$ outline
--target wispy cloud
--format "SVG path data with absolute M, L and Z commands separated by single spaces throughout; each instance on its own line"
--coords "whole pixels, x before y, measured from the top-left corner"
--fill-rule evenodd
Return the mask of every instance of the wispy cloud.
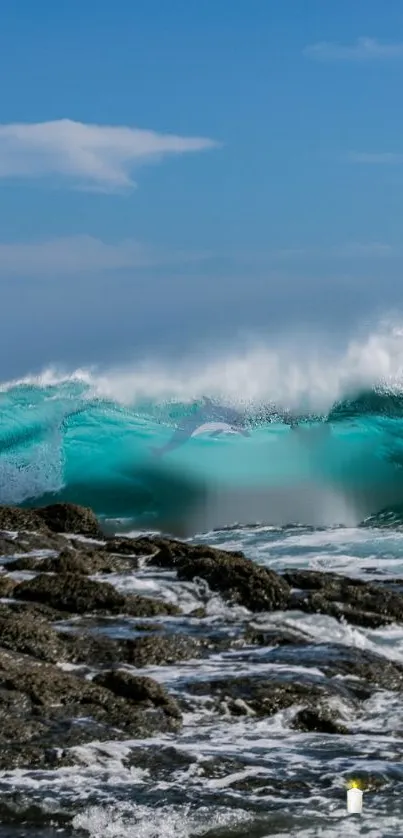
M 371 242 L 350 242 L 334 246 L 330 251 L 332 255 L 342 258 L 385 258 L 401 255 L 401 250 L 393 245 L 376 241 Z
M 291 261 L 309 259 L 351 259 L 386 258 L 402 256 L 403 254 L 401 249 L 393 245 L 376 241 L 368 242 L 348 242 L 331 245 L 327 247 L 311 247 L 287 248 L 280 250 L 271 252 L 270 256 L 278 260 Z
M 169 155 L 178 155 L 210 149 L 218 145 L 213 140 L 201 137 L 186 137 L 123 126 L 92 125 L 63 119 L 56 121 L 30 124 L 18 123 L 0 125 L 0 178 L 10 178 L 14 177 L 35 178 L 58 176 L 68 180 L 70 185 L 109 191 L 132 188 L 136 185 L 132 175 L 141 165 L 158 161 Z
M 0 277 L 20 276 L 29 277 L 33 276 L 44 277 L 52 277 L 114 270 L 144 268 L 200 261 L 211 258 L 208 252 L 164 251 L 146 245 L 131 239 L 115 243 L 109 243 L 87 235 L 62 237 L 51 240 L 26 243 L 0 243 Z
M 308 46 L 304 49 L 304 55 L 310 58 L 322 61 L 356 61 L 361 62 L 375 60 L 386 60 L 403 58 L 403 42 L 391 43 L 380 43 L 377 39 L 366 37 L 359 37 L 355 43 L 347 45 L 324 41 Z
M 349 161 L 354 163 L 363 164 L 387 165 L 394 164 L 399 164 L 403 163 L 403 153 L 385 152 L 349 152 L 348 157 Z

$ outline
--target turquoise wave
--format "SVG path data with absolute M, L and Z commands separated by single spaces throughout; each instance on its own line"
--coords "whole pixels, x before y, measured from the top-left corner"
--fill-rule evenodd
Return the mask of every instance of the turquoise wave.
M 244 411 L 205 397 L 193 402 L 138 400 L 129 405 L 95 395 L 90 382 L 75 377 L 47 384 L 26 381 L 5 386 L 0 393 L 0 503 L 34 505 L 64 500 L 91 506 L 103 519 L 121 520 L 123 527 L 169 528 L 178 531 L 259 521 L 280 526 L 288 523 L 355 524 L 373 515 L 375 523 L 392 520 L 384 510 L 395 510 L 394 524 L 403 500 L 403 393 L 371 388 L 334 404 L 328 413 L 297 415 L 270 405 Z

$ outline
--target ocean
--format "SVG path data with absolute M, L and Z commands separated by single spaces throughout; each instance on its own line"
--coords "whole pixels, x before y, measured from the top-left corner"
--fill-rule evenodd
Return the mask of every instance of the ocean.
M 90 369 L 67 373 L 49 369 L 42 374 L 3 384 L 0 389 L 0 503 L 33 507 L 64 500 L 92 507 L 107 531 L 129 534 L 167 532 L 194 543 L 241 551 L 258 564 L 279 572 L 301 569 L 324 571 L 383 584 L 403 577 L 403 331 L 395 329 L 352 342 L 338 355 L 279 352 L 260 347 L 243 356 L 229 357 L 173 369 L 144 365 L 102 373 Z M 388 838 L 403 834 L 403 704 L 400 692 L 380 687 L 358 705 L 335 693 L 334 706 L 346 729 L 344 734 L 296 730 L 292 723 L 295 706 L 267 715 L 216 713 L 199 684 L 234 678 L 330 679 L 326 667 L 334 652 L 371 652 L 394 664 L 403 665 L 403 625 L 396 623 L 369 628 L 327 615 L 288 610 L 254 614 L 241 605 L 231 604 L 201 581 L 178 581 L 173 571 L 144 565 L 135 573 L 107 577 L 119 590 L 153 596 L 181 606 L 181 617 L 163 617 L 164 631 L 197 637 L 210 632 L 224 641 L 203 658 L 146 667 L 139 672 L 154 678 L 182 699 L 184 710 L 182 730 L 142 740 L 93 743 L 77 748 L 78 766 L 55 769 L 16 769 L 0 772 L 0 804 L 8 822 L 0 828 L 0 836 L 101 836 L 108 838 L 264 838 L 269 835 L 326 838 L 361 835 Z M 262 631 L 285 630 L 302 635 L 305 644 L 244 646 L 232 642 L 246 625 Z M 367 777 L 362 816 L 346 814 L 346 781 L 357 775 Z M 95 630 L 118 638 L 134 632 L 129 618 L 97 622 Z M 344 673 L 332 673 L 332 684 L 342 685 Z M 202 622 L 193 615 L 200 606 L 205 610 Z

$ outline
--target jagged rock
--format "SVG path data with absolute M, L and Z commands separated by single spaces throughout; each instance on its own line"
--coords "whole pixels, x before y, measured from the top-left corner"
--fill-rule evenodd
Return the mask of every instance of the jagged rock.
M 171 664 L 182 660 L 186 660 L 200 656 L 200 643 L 192 638 L 182 635 L 173 635 L 169 636 L 161 635 L 152 635 L 119 641 L 122 657 L 126 662 L 138 668 L 143 668 L 149 666 L 154 666 Z
M 167 692 L 164 687 L 151 678 L 143 676 L 136 676 L 129 672 L 124 670 L 114 670 L 99 674 L 94 678 L 94 682 L 105 687 L 116 695 L 135 703 L 141 702 L 150 705 L 161 707 L 167 715 L 177 719 L 181 719 L 182 715 L 178 704 Z
M 314 709 L 306 709 L 298 711 L 291 723 L 291 726 L 299 730 L 309 732 L 317 732 L 331 734 L 347 734 L 348 730 L 346 726 L 340 723 L 328 710 Z
M 117 536 L 115 537 L 106 539 L 104 548 L 108 553 L 124 555 L 131 557 L 136 557 L 142 554 L 142 550 L 139 549 L 139 544 L 148 541 L 145 539 L 135 539 Z M 151 553 L 156 548 L 150 548 Z M 148 554 L 147 549 L 145 554 Z
M 69 503 L 58 503 L 36 509 L 35 513 L 51 531 L 58 533 L 67 533 L 79 535 L 102 540 L 104 536 L 98 520 L 92 510 L 88 508 Z
M 17 585 L 17 581 L 10 577 L 5 574 L 0 574 L 0 598 L 6 598 L 12 596 L 14 590 Z
M 30 532 L 46 532 L 48 528 L 43 518 L 40 517 L 35 510 L 11 506 L 0 506 L 0 531 L 19 532 L 23 531 Z
M 30 655 L 44 661 L 55 662 L 62 660 L 65 655 L 64 643 L 58 633 L 42 618 L 37 615 L 27 614 L 19 614 L 3 608 L 0 612 L 0 646 L 13 651 Z
M 334 695 L 342 695 L 344 700 L 355 706 L 355 699 L 343 685 L 335 685 L 315 683 L 298 683 L 287 680 L 271 679 L 259 676 L 242 678 L 230 677 L 226 679 L 220 679 L 198 682 L 190 682 L 185 686 L 188 693 L 195 695 L 213 696 L 212 706 L 217 710 L 235 715 L 255 715 L 259 717 L 268 716 L 294 705 L 304 705 L 307 709 L 316 710 L 319 702 L 321 704 Z
M 222 552 L 208 557 L 195 555 L 181 559 L 177 566 L 179 579 L 193 580 L 196 576 L 206 580 L 212 590 L 218 591 L 232 602 L 244 606 L 253 611 L 269 611 L 285 607 L 288 601 L 290 589 L 286 581 L 273 571 L 260 567 L 250 560 L 242 556 Z
M 204 545 L 193 545 L 168 539 L 153 538 L 141 540 L 142 548 L 151 549 L 152 544 L 157 551 L 146 563 L 152 566 L 172 567 L 177 569 L 179 579 L 192 580 L 198 577 L 206 580 L 211 589 L 220 592 L 224 597 L 253 611 L 264 611 L 286 607 L 290 593 L 290 587 L 284 578 L 272 571 L 257 565 L 240 551 L 229 552 Z
M 11 559 L 5 566 L 8 572 L 31 571 L 38 572 L 42 567 L 42 563 L 44 560 L 40 557 L 25 555 L 27 556 L 22 556 L 15 559 Z
M 297 607 L 308 612 L 327 614 L 338 619 L 344 618 L 351 623 L 368 627 L 376 627 L 394 622 L 403 622 L 403 594 L 380 585 L 331 573 L 316 571 L 291 571 L 284 574 L 284 579 L 292 586 L 300 590 L 290 601 L 290 605 Z
M 14 766 L 48 765 L 55 761 L 54 749 L 63 749 L 90 741 L 121 738 L 143 738 L 159 732 L 176 730 L 180 724 L 179 716 L 169 712 L 156 700 L 150 712 L 152 690 L 144 688 L 143 695 L 139 692 L 136 702 L 126 699 L 103 686 L 62 671 L 56 666 L 6 652 L 0 648 L 0 767 L 9 769 Z M 81 721 L 79 725 L 74 722 L 78 717 Z
M 125 614 L 142 617 L 160 614 L 176 614 L 181 612 L 175 606 L 145 597 L 134 595 L 125 595 L 119 592 L 109 583 L 92 580 L 82 576 L 70 573 L 53 575 L 39 575 L 32 579 L 21 583 L 15 588 L 13 594 L 15 598 L 25 600 L 43 603 L 57 610 L 78 614 L 88 614 L 92 613 L 107 614 Z
M 274 627 L 273 628 L 265 627 L 260 628 L 256 626 L 251 626 L 246 629 L 243 638 L 245 642 L 252 645 L 265 646 L 297 646 L 309 644 L 313 641 L 309 636 L 300 631 L 292 630 L 288 628 Z
M 65 549 L 57 557 L 45 559 L 40 566 L 41 571 L 60 573 L 72 573 L 84 575 L 120 573 L 137 568 L 137 561 L 134 556 L 132 561 L 122 557 L 111 555 L 103 551 L 91 550 L 74 551 Z

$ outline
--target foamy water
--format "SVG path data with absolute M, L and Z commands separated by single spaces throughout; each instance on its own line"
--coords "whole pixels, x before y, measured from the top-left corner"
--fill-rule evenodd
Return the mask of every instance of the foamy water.
M 300 733 L 291 728 L 297 705 L 269 717 L 217 715 L 207 695 L 192 695 L 188 685 L 218 678 L 258 675 L 269 677 L 278 674 L 324 680 L 319 645 L 324 642 L 376 652 L 403 664 L 403 625 L 373 630 L 354 627 L 326 616 L 295 612 L 251 614 L 244 608 L 227 606 L 220 597 L 211 593 L 204 582 L 179 583 L 172 572 L 143 566 L 135 574 L 106 577 L 119 589 L 158 597 L 182 606 L 183 616 L 163 618 L 167 632 L 182 632 L 205 637 L 210 633 L 233 640 L 231 648 L 221 652 L 213 649 L 206 657 L 137 671 L 151 676 L 187 702 L 182 731 L 145 740 L 90 744 L 75 749 L 78 767 L 62 769 L 0 772 L 0 793 L 18 813 L 35 804 L 41 813 L 41 824 L 33 834 L 52 837 L 58 835 L 116 838 L 195 838 L 265 838 L 269 836 L 301 836 L 305 838 L 341 838 L 345 836 L 398 836 L 403 825 L 403 702 L 398 694 L 379 689 L 367 700 L 354 705 L 337 692 L 331 702 L 348 731 L 348 735 Z M 369 579 L 403 576 L 403 532 L 340 528 L 319 531 L 302 527 L 283 530 L 262 526 L 207 533 L 194 540 L 232 549 L 240 549 L 266 567 L 325 569 Z M 300 630 L 311 640 L 310 662 L 304 659 L 304 649 L 292 652 L 272 647 L 237 647 L 236 638 L 245 623 L 260 629 L 275 626 Z M 355 818 L 346 814 L 346 778 L 362 771 L 375 781 L 365 794 L 363 815 Z M 133 620 L 104 620 L 97 629 L 117 638 L 133 633 Z M 202 604 L 206 609 L 205 619 L 197 620 L 190 613 Z M 17 825 L 0 835 L 31 835 Z

